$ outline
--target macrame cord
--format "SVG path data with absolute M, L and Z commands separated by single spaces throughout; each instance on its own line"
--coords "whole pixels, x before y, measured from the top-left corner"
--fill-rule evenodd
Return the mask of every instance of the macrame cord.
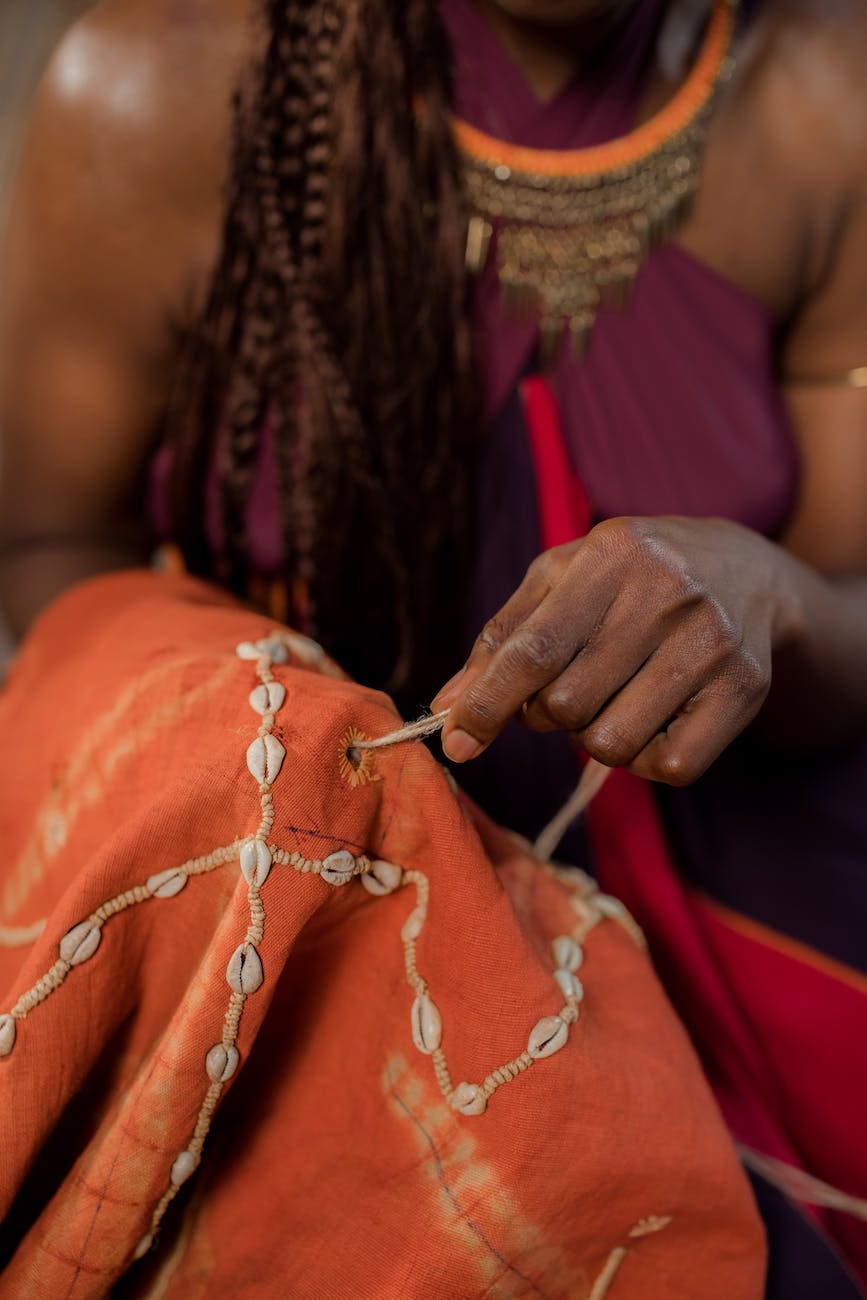
M 548 860 L 574 821 L 582 814 L 610 776 L 611 769 L 590 758 L 584 767 L 578 784 L 574 793 L 540 834 L 532 847 L 534 855 L 542 860 Z M 354 752 L 370 751 L 389 747 L 408 741 L 425 738 L 440 731 L 449 717 L 450 709 L 418 719 L 383 737 L 373 740 L 355 740 L 349 748 L 348 757 L 352 762 Z
M 737 1150 L 743 1164 L 796 1203 L 840 1211 L 867 1223 L 867 1199 L 851 1195 L 793 1166 L 738 1143 Z M 611 775 L 611 769 L 590 758 L 585 766 L 575 792 L 540 834 L 532 847 L 534 855 L 543 862 L 548 860 L 573 822 L 583 813 Z M 357 740 L 351 748 L 360 751 L 376 750 L 435 734 L 443 728 L 450 710 L 424 717 L 376 740 Z

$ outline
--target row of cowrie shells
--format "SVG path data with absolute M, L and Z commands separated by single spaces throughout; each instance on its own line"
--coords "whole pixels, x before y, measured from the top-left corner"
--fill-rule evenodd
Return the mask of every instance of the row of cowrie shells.
M 579 1017 L 585 990 L 576 973 L 583 965 L 583 949 L 570 935 L 560 935 L 551 944 L 554 966 L 553 977 L 565 999 L 565 1005 L 560 1013 L 543 1018 L 531 1029 L 520 1070 L 535 1061 L 546 1059 L 562 1049 L 568 1041 L 570 1027 Z M 419 1052 L 430 1057 L 441 1050 L 443 1031 L 442 1015 L 429 993 L 425 981 L 415 972 L 413 976 L 418 990 L 412 1005 L 410 1019 L 412 1040 Z M 365 888 L 372 894 L 380 896 L 394 892 L 403 882 L 404 872 L 399 866 L 380 860 L 372 862 L 362 878 Z M 482 1085 L 464 1082 L 452 1089 L 447 1098 L 453 1109 L 466 1116 L 482 1115 L 487 1108 L 489 1094 Z M 426 905 L 420 902 L 408 916 L 400 931 L 414 970 L 414 943 L 420 937 L 426 918 Z M 617 900 L 610 900 L 618 907 Z
M 567 1003 L 560 1014 L 543 1018 L 532 1028 L 524 1057 L 514 1064 L 522 1069 L 561 1050 L 567 1043 L 570 1025 L 577 1020 L 584 990 L 576 974 L 583 961 L 583 950 L 571 936 L 560 936 L 552 945 L 555 966 L 554 977 Z M 263 719 L 262 730 L 247 752 L 248 768 L 260 787 L 272 785 L 281 771 L 286 751 L 271 733 L 275 714 L 286 701 L 285 687 L 264 678 L 250 696 L 250 705 Z M 404 883 L 403 868 L 383 860 L 358 859 L 347 850 L 340 850 L 316 865 L 323 880 L 334 887 L 344 886 L 360 873 L 365 889 L 375 897 L 392 893 Z M 416 971 L 417 994 L 411 1010 L 412 1039 L 419 1051 L 429 1056 L 440 1051 L 443 1029 L 441 1014 Z M 257 949 L 247 941 L 237 948 L 227 967 L 227 979 L 234 993 L 245 996 L 258 990 L 265 979 Z M 261 839 L 249 840 L 241 849 L 241 871 L 253 891 L 264 885 L 273 864 L 272 852 Z M 206 1054 L 206 1071 L 212 1084 L 221 1085 L 233 1077 L 241 1060 L 234 1044 L 219 1043 Z M 464 1082 L 453 1089 L 448 1099 L 453 1108 L 466 1116 L 479 1115 L 485 1112 L 492 1085 L 490 1079 L 485 1086 Z M 289 661 L 285 640 L 272 637 L 256 643 L 242 643 L 236 650 L 241 659 L 255 660 L 261 669 Z M 402 927 L 402 936 L 408 952 L 422 931 L 426 916 L 426 901 L 421 899 Z M 179 1187 L 198 1166 L 199 1156 L 186 1150 L 176 1158 L 171 1171 L 172 1186 Z M 291 650 L 304 662 L 319 664 L 323 658 L 321 648 L 303 638 L 296 638 Z M 622 914 L 621 904 L 598 895 L 598 916 Z M 494 1086 L 499 1086 L 497 1075 L 513 1079 L 508 1067 L 494 1074 Z
M 553 977 L 564 998 L 565 1005 L 558 1014 L 542 1018 L 531 1030 L 524 1054 L 514 1062 L 493 1072 L 484 1085 L 464 1081 L 447 1092 L 448 1069 L 441 1052 L 436 1071 L 444 1093 L 453 1109 L 466 1116 L 477 1116 L 485 1113 L 491 1093 L 503 1083 L 516 1077 L 533 1062 L 549 1058 L 562 1049 L 568 1041 L 570 1028 L 579 1018 L 585 989 L 577 973 L 583 965 L 584 953 L 581 944 L 595 924 L 604 919 L 616 920 L 623 925 L 639 945 L 643 947 L 643 936 L 625 907 L 618 899 L 600 892 L 594 880 L 579 868 L 557 870 L 578 877 L 578 888 L 573 902 L 580 901 L 582 922 L 573 935 L 560 935 L 552 941 Z M 441 1051 L 443 1028 L 442 1015 L 428 992 L 426 983 L 415 970 L 413 945 L 423 930 L 427 906 L 417 906 L 404 923 L 401 934 L 407 950 L 408 970 L 418 989 L 411 1011 L 411 1031 L 414 1044 L 421 1053 L 431 1056 Z M 389 864 L 375 863 L 363 882 L 371 893 L 391 893 L 401 882 L 402 870 Z M 384 867 L 390 872 L 386 887 L 376 884 L 376 871 L 382 872 Z
M 517 1064 L 524 1068 L 533 1062 L 549 1058 L 564 1048 L 568 1040 L 570 1026 L 578 1020 L 584 995 L 583 986 L 576 973 L 583 964 L 583 950 L 571 936 L 563 935 L 556 938 L 551 945 L 555 967 L 554 978 L 565 998 L 566 1005 L 561 1013 L 542 1018 L 532 1029 L 528 1039 L 525 1058 Z M 413 1036 L 417 1047 L 424 1052 L 436 1050 L 441 1038 L 441 1018 L 429 998 L 417 999 L 414 1007 Z M 486 1113 L 489 1097 L 482 1085 L 465 1081 L 455 1087 L 448 1098 L 451 1107 L 463 1116 L 476 1117 Z M 429 1003 L 424 1009 L 430 1018 L 432 1009 L 436 1013 L 434 1022 L 440 1032 L 429 1037 L 424 1032 L 421 1003 Z M 434 1045 L 431 1049 L 428 1044 L 436 1038 Z
M 326 658 L 323 648 L 314 640 L 298 633 L 282 630 L 256 642 L 244 641 L 236 647 L 236 655 L 243 660 L 258 661 L 266 657 L 271 664 L 284 665 L 288 663 L 290 653 L 305 666 L 320 667 Z
M 555 966 L 554 977 L 565 998 L 579 1003 L 584 1000 L 583 986 L 576 973 L 583 964 L 583 950 L 573 938 L 564 934 L 553 941 L 551 947 Z
M 289 651 L 284 638 L 275 635 L 256 642 L 242 642 L 235 649 L 239 659 L 257 663 L 261 681 L 249 694 L 249 705 L 263 719 L 258 736 L 248 747 L 246 755 L 247 768 L 264 794 L 280 774 L 286 755 L 285 748 L 271 732 L 276 714 L 286 702 L 286 687 L 270 678 L 271 666 L 288 663 Z M 235 996 L 246 997 L 258 991 L 264 983 L 264 969 L 258 950 L 252 942 L 244 941 L 232 954 L 226 970 L 226 981 Z M 273 852 L 262 838 L 260 834 L 241 845 L 239 857 L 240 870 L 251 892 L 251 905 L 269 876 L 273 865 Z M 208 1049 L 204 1064 L 208 1081 L 219 1089 L 233 1078 L 240 1064 L 240 1052 L 230 1037 Z M 193 1175 L 200 1162 L 200 1153 L 186 1148 L 175 1157 L 170 1172 L 170 1186 L 177 1190 Z M 147 883 L 158 897 L 173 897 L 184 885 L 183 873 L 166 872 Z M 152 1246 L 159 1218 L 157 1213 L 150 1231 L 140 1241 L 134 1253 L 135 1260 L 143 1257 Z M 303 659 L 305 646 L 292 647 Z
M 271 665 L 285 665 L 289 658 L 289 652 L 283 640 L 274 635 L 255 642 L 245 641 L 240 643 L 236 648 L 236 655 L 240 660 L 258 662 L 265 659 Z
M 249 700 L 251 706 L 263 719 L 263 724 L 257 737 L 248 747 L 246 758 L 248 769 L 259 786 L 270 786 L 275 782 L 281 771 L 286 755 L 285 747 L 271 733 L 275 713 L 284 705 L 286 696 L 285 688 L 279 683 L 263 679 L 250 695 Z M 236 655 L 243 661 L 255 661 L 262 668 L 270 670 L 271 666 L 288 663 L 289 651 L 283 641 L 275 636 L 255 642 L 242 642 L 236 648 Z
M 258 735 L 248 748 L 246 758 L 248 769 L 264 796 L 281 773 L 286 756 L 286 749 L 272 733 L 275 716 L 286 702 L 286 688 L 271 677 L 271 667 L 288 663 L 290 652 L 305 665 L 321 667 L 325 664 L 324 651 L 311 639 L 284 631 L 256 642 L 242 642 L 235 649 L 240 660 L 256 662 L 261 681 L 249 695 L 250 707 L 263 719 Z M 274 853 L 264 840 L 270 824 L 264 818 L 258 834 L 243 844 L 240 853 L 240 870 L 250 888 L 251 910 L 273 867 Z M 258 950 L 248 938 L 235 950 L 227 966 L 226 979 L 234 995 L 244 998 L 258 991 L 264 983 L 264 970 Z M 234 1041 L 225 1039 L 206 1052 L 205 1069 L 212 1086 L 220 1088 L 234 1076 L 240 1064 L 240 1055 Z M 325 882 L 333 886 L 344 885 L 371 866 L 366 859 L 358 859 L 346 850 L 340 850 L 314 865 Z M 187 1149 L 178 1154 L 171 1168 L 170 1181 L 173 1188 L 179 1188 L 193 1175 L 201 1157 L 196 1151 Z M 392 879 L 385 870 L 371 875 L 371 890 L 385 892 L 382 882 Z M 149 1250 L 154 1238 L 157 1216 L 151 1232 L 142 1239 L 135 1253 L 137 1259 Z M 168 874 L 161 888 L 168 890 L 175 887 Z M 386 867 L 390 864 L 372 864 Z
M 329 658 L 321 645 L 310 637 L 283 628 L 256 643 L 244 642 L 236 649 L 241 658 L 256 660 L 264 654 L 275 664 L 286 664 L 290 654 L 304 667 L 315 669 L 320 675 L 345 681 L 345 676 L 340 668 Z
M 274 636 L 257 642 L 243 642 L 235 648 L 240 660 L 257 662 L 262 680 L 249 694 L 249 705 L 263 720 L 258 736 L 248 747 L 246 757 L 248 770 L 261 790 L 267 790 L 279 776 L 286 756 L 285 748 L 271 733 L 275 715 L 285 703 L 287 689 L 281 684 L 269 679 L 271 665 L 288 663 L 288 649 Z M 234 995 L 245 997 L 257 992 L 264 982 L 264 971 L 260 955 L 252 942 L 245 941 L 236 948 L 227 965 L 226 980 Z M 273 862 L 271 850 L 259 837 L 247 840 L 241 847 L 239 858 L 241 871 L 254 899 L 269 876 Z M 234 1076 L 240 1063 L 240 1053 L 232 1040 L 225 1039 L 209 1049 L 205 1056 L 205 1072 L 212 1086 L 222 1087 Z M 171 1188 L 178 1189 L 194 1174 L 200 1162 L 200 1153 L 186 1148 L 178 1154 L 170 1169 Z M 139 1243 L 133 1258 L 141 1258 L 151 1248 L 157 1224 L 155 1220 L 152 1230 Z M 165 888 L 172 888 L 168 880 Z
M 620 924 L 642 951 L 646 951 L 647 945 L 643 932 L 626 907 L 618 898 L 601 892 L 594 878 L 578 867 L 552 864 L 551 870 L 555 876 L 570 889 L 570 904 L 581 922 L 576 932 L 583 941 L 592 928 L 603 920 L 611 920 Z
M 91 959 L 100 947 L 104 921 L 88 919 L 73 926 L 59 942 L 59 958 L 68 970 L 81 966 Z M 189 875 L 182 867 L 175 867 L 153 875 L 146 882 L 140 898 L 170 899 L 178 895 L 188 883 Z M 14 1049 L 17 1037 L 17 1023 L 14 1014 L 5 1014 L 0 1017 L 0 1059 L 8 1057 Z
M 270 732 L 274 716 L 285 705 L 286 689 L 280 682 L 263 680 L 250 692 L 249 703 L 254 712 L 264 719 L 262 733 L 247 749 L 247 766 L 258 785 L 271 785 L 278 777 L 286 755 L 284 747 Z M 245 942 L 238 946 L 229 961 L 225 977 L 233 993 L 246 996 L 258 991 L 264 982 L 264 971 L 260 955 L 252 943 Z M 257 893 L 266 882 L 273 865 L 272 850 L 259 838 L 251 838 L 243 845 L 240 852 L 240 869 L 249 887 Z M 236 654 L 242 661 L 253 661 L 264 667 L 288 663 L 289 653 L 283 641 L 274 636 L 255 642 L 242 642 L 236 648 Z M 205 1071 L 211 1083 L 227 1083 L 238 1069 L 240 1057 L 234 1043 L 222 1042 L 215 1045 L 205 1054 Z M 172 1183 L 180 1186 L 174 1174 L 183 1174 L 183 1182 L 193 1172 L 187 1152 L 181 1152 L 173 1167 Z

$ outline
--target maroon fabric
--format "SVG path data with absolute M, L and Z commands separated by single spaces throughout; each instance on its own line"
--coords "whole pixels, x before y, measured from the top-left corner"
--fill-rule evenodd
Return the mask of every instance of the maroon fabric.
M 656 248 L 639 275 L 627 308 L 600 314 L 587 358 L 579 365 L 565 346 L 548 380 L 562 418 L 568 455 L 597 517 L 668 513 L 732 518 L 772 536 L 779 533 L 791 510 L 799 483 L 795 441 L 774 381 L 774 321 L 763 305 L 676 246 Z M 669 876 L 669 898 L 687 885 L 772 928 L 856 965 L 852 940 L 867 929 L 865 888 L 867 747 L 812 765 L 753 756 L 749 740 L 733 750 L 694 790 L 657 793 L 680 878 Z M 440 0 L 455 50 L 457 111 L 477 127 L 515 143 L 542 148 L 578 148 L 616 137 L 633 124 L 653 55 L 662 0 L 642 0 L 615 53 L 617 70 L 572 83 L 548 104 L 540 104 L 468 0 Z M 470 636 L 509 597 L 542 543 L 545 527 L 533 485 L 543 489 L 545 475 L 534 462 L 519 388 L 533 370 L 537 338 L 535 322 L 504 315 L 493 265 L 477 286 L 476 307 L 480 376 L 490 428 L 481 483 L 474 594 L 468 622 Z M 461 771 L 461 781 L 492 815 L 526 833 L 535 833 L 571 791 L 576 773 L 574 748 L 564 735 L 536 736 L 515 725 L 482 759 Z M 691 973 L 719 967 L 723 947 L 710 941 L 688 964 L 668 922 L 676 916 L 633 860 L 635 893 L 673 995 L 720 1084 L 718 1061 L 731 1048 L 721 1097 L 730 1118 L 764 1115 L 765 1086 L 754 1087 L 756 1061 L 729 1031 L 715 1037 Z M 772 1268 L 802 1281 L 800 1292 L 784 1285 L 785 1300 L 850 1294 L 824 1254 L 811 1277 L 801 1264 L 786 1237 L 807 1220 L 791 1214 L 772 1238 Z M 252 555 L 263 573 L 279 565 L 280 535 L 273 450 L 266 439 L 257 480 Z M 812 1162 L 796 1139 L 811 1123 L 808 1114 L 779 1128 L 748 1125 L 750 1139 Z M 587 865 L 590 851 L 578 828 L 562 855 Z M 594 814 L 593 848 L 606 840 L 602 802 Z M 164 499 L 164 463 L 156 478 L 155 505 Z M 814 890 L 818 862 L 823 872 L 823 890 Z
M 606 887 L 624 898 L 646 928 L 670 993 L 695 1037 L 727 1117 L 742 1140 L 807 1168 L 859 1196 L 865 1193 L 860 1153 L 845 1135 L 857 1131 L 867 999 L 855 991 L 865 960 L 867 825 L 862 794 L 867 782 L 867 744 L 810 763 L 757 752 L 748 736 L 694 790 L 657 792 L 667 834 L 646 788 L 620 773 L 591 811 L 589 843 L 573 834 L 562 856 L 594 866 Z M 579 365 L 564 346 L 549 379 L 562 418 L 564 442 L 596 516 L 672 514 L 730 517 L 771 536 L 780 533 L 794 502 L 799 470 L 794 438 L 774 380 L 774 321 L 763 305 L 676 246 L 659 247 L 643 267 L 626 310 L 600 314 L 587 358 Z M 513 392 L 534 383 L 535 323 L 503 314 L 495 268 L 490 265 L 477 288 L 477 326 L 491 431 L 482 487 L 481 538 L 472 625 L 492 615 L 521 579 L 523 567 L 552 535 L 552 493 L 560 458 L 539 462 L 540 440 Z M 581 147 L 618 134 L 637 103 L 646 69 L 634 45 L 605 94 L 583 118 L 566 96 L 515 124 L 509 110 L 529 104 L 514 85 L 515 71 L 465 0 L 444 0 L 453 40 L 458 48 L 459 108 L 480 129 L 535 147 Z M 576 769 L 568 738 L 531 736 L 515 725 L 482 760 L 461 772 L 462 781 L 493 814 L 531 835 L 555 809 Z M 828 1245 L 807 1249 L 811 1226 L 804 1214 L 769 1215 L 772 1271 L 785 1278 L 785 1300 L 856 1294 L 859 1289 Z M 710 921 L 704 900 L 715 898 L 770 928 L 726 945 Z M 823 1216 L 837 1243 L 867 1279 L 867 1233 L 851 1219 Z M 856 968 L 821 980 L 823 953 Z M 811 946 L 777 959 L 775 936 Z M 472 88 L 461 95 L 461 76 L 472 70 Z M 537 517 L 525 506 L 535 482 Z M 834 1103 L 823 1088 L 830 1066 Z
M 676 246 L 656 248 L 639 276 L 628 308 L 600 315 L 586 360 L 579 366 L 565 345 L 550 379 L 565 420 L 570 455 L 600 518 L 626 514 L 724 515 L 772 535 L 779 531 L 791 508 L 797 487 L 797 459 L 791 430 L 774 382 L 772 360 L 774 322 L 763 305 Z M 549 103 L 541 104 L 469 0 L 440 0 L 455 52 L 456 110 L 475 126 L 511 141 L 539 148 L 581 148 L 627 132 L 633 122 L 655 50 L 662 0 L 641 3 L 611 57 L 618 75 L 607 65 L 587 81 L 575 80 Z M 535 321 L 503 312 L 493 258 L 476 293 L 477 341 L 485 406 L 491 423 L 499 416 L 522 375 L 530 367 L 538 338 Z M 278 572 L 281 556 L 277 470 L 271 437 L 264 437 L 249 514 L 251 559 L 261 573 Z M 154 466 L 150 507 L 159 536 L 169 536 L 166 484 L 169 458 L 162 452 Z M 216 548 L 220 545 L 213 481 L 208 501 L 209 529 Z
M 630 514 L 723 515 L 772 535 L 780 529 L 792 507 L 797 485 L 797 459 L 791 429 L 774 381 L 772 359 L 774 320 L 762 304 L 676 246 L 657 247 L 641 271 L 627 309 L 600 313 L 586 359 L 578 365 L 566 341 L 550 379 L 563 415 L 571 457 L 600 518 Z M 541 104 L 469 0 L 440 0 L 455 51 L 456 110 L 476 127 L 510 142 L 544 149 L 583 148 L 625 133 L 633 125 L 655 52 L 660 3 L 641 4 L 615 52 L 617 75 L 570 85 L 550 103 Z M 533 357 L 538 340 L 535 320 L 503 312 L 493 255 L 476 293 L 477 338 L 488 417 L 495 420 Z
M 589 809 L 587 820 L 595 874 L 642 922 L 661 974 L 689 1026 L 732 1132 L 749 1147 L 802 1168 L 839 1187 L 857 1187 L 867 1165 L 867 1135 L 860 1120 L 867 1081 L 867 978 L 720 905 L 686 884 L 678 872 L 650 785 L 622 770 L 614 773 Z M 842 1245 L 859 1274 L 867 1279 L 867 1238 L 862 1225 L 844 1215 L 808 1210 L 781 1216 L 779 1202 L 770 1201 L 772 1261 L 786 1289 L 769 1291 L 772 1297 L 856 1296 L 859 1288 L 830 1243 Z M 565 437 L 548 383 L 538 376 L 522 381 L 521 390 L 536 484 L 542 544 L 555 547 L 587 532 L 589 517 L 582 485 L 563 463 Z M 833 1080 L 834 1105 L 828 1105 L 828 1079 Z
M 453 47 L 456 112 L 459 116 L 500 139 L 531 148 L 566 149 L 602 143 L 630 131 L 635 122 L 647 74 L 667 0 L 643 0 L 629 16 L 620 35 L 610 48 L 548 101 L 541 101 L 527 82 L 521 70 L 492 33 L 487 23 L 470 0 L 440 0 L 440 9 Z

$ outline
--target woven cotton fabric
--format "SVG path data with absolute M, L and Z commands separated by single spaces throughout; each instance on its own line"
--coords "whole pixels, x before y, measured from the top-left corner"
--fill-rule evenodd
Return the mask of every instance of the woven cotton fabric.
M 758 1300 L 763 1290 L 764 1243 L 750 1194 L 687 1038 L 667 1004 L 631 922 L 579 872 L 557 872 L 479 814 L 419 742 L 375 752 L 362 781 L 346 761 L 347 735 L 383 736 L 400 723 L 388 699 L 345 680 L 313 647 L 192 579 L 137 573 L 98 578 L 63 597 L 31 632 L 0 698 L 0 1201 L 1 1297 L 96 1297 L 110 1293 L 184 1297 L 569 1297 L 575 1300 Z M 414 970 L 442 1022 L 438 1055 L 416 1045 Z M 564 1001 L 551 943 L 571 938 L 580 952 L 581 1000 Z M 573 1006 L 559 1049 L 526 1062 L 534 1028 Z M 461 1114 L 459 1084 L 487 1084 L 484 1113 Z M 384 861 L 384 879 L 393 892 L 372 894 L 361 879 Z M 514 1079 L 496 1072 L 518 1060 Z

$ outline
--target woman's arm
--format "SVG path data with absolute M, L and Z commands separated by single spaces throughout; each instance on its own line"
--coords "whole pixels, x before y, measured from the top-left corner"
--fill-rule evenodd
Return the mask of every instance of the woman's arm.
M 791 563 L 790 574 L 800 609 L 798 635 L 776 655 L 770 695 L 760 720 L 770 736 L 788 745 L 831 744 L 867 730 L 867 388 L 846 379 L 850 372 L 867 364 L 867 115 L 856 106 L 864 96 L 863 86 L 850 93 L 841 153 L 846 181 L 836 223 L 825 222 L 827 254 L 817 262 L 816 281 L 787 336 L 782 363 L 788 405 L 799 440 L 802 464 L 801 492 L 794 516 L 782 544 L 804 564 Z M 867 41 L 862 41 L 862 62 L 867 59 Z
M 612 766 L 625 765 L 642 775 L 676 784 L 693 781 L 756 715 L 765 735 L 786 747 L 824 747 L 867 732 L 867 389 L 789 382 L 787 395 L 802 451 L 803 484 L 800 499 L 783 547 L 725 520 L 654 519 L 612 520 L 593 530 L 587 539 L 539 557 L 520 590 L 480 636 L 463 677 L 440 694 L 433 707 L 453 707 L 445 732 L 445 749 L 457 759 L 470 758 L 497 735 L 508 717 L 520 711 L 532 728 L 572 730 L 591 755 Z M 822 28 L 818 64 L 807 77 L 800 65 L 802 45 L 790 42 L 780 55 L 791 63 L 766 96 L 782 134 L 773 156 L 791 159 L 793 199 L 805 196 L 789 219 L 792 229 L 809 228 L 792 303 L 796 304 L 781 360 L 784 373 L 797 376 L 838 376 L 867 361 L 867 102 L 862 73 L 867 46 L 864 18 L 829 34 Z M 750 240 L 753 227 L 738 236 L 737 212 L 728 214 L 735 244 Z M 780 92 L 787 85 L 799 93 L 795 101 Z M 793 109 L 799 139 L 790 139 Z M 754 236 L 767 244 L 767 227 Z
M 149 540 L 144 510 L 146 474 L 165 409 L 177 344 L 176 327 L 189 322 L 207 275 L 219 228 L 219 194 L 225 160 L 231 81 L 243 41 L 214 16 L 183 24 L 170 17 L 166 5 L 109 0 L 95 7 L 65 38 L 39 87 L 25 144 L 0 266 L 0 426 L 3 442 L 0 481 L 0 599 L 14 631 L 20 635 L 43 606 L 70 583 L 97 572 L 146 560 Z
M 566 729 L 574 733 L 591 756 L 610 766 L 627 766 L 640 775 L 677 785 L 696 780 L 722 751 L 759 713 L 766 735 L 784 745 L 805 748 L 839 743 L 867 731 L 867 583 L 845 587 L 822 577 L 772 542 L 728 520 L 613 519 L 596 527 L 585 539 L 540 556 L 515 596 L 484 629 L 463 672 L 434 702 L 434 710 L 452 707 L 445 733 L 445 751 L 459 762 L 476 756 L 517 712 L 536 730 Z

